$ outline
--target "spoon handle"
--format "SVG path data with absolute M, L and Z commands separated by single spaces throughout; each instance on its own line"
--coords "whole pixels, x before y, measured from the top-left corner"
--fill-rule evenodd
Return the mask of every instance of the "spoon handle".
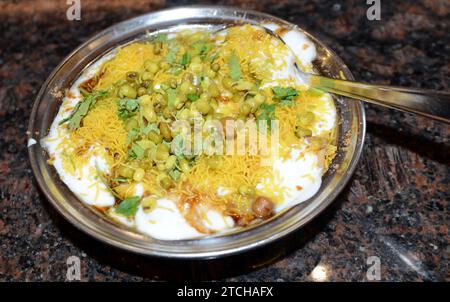
M 314 75 L 310 75 L 310 82 L 313 87 L 320 90 L 364 101 L 371 103 L 422 115 L 445 123 L 450 124 L 450 93 L 437 91 L 413 89 L 389 86 L 374 85 L 335 79 Z

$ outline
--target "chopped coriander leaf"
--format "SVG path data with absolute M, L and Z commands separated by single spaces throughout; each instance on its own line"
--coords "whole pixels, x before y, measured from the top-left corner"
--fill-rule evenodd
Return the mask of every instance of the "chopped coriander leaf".
M 153 40 L 155 42 L 164 42 L 168 41 L 168 35 L 166 34 L 159 34 L 155 36 Z
M 173 108 L 175 107 L 175 103 L 177 95 L 177 93 L 176 89 L 171 88 L 167 90 L 167 100 L 169 108 Z
M 200 97 L 196 94 L 187 94 L 187 99 L 193 102 L 197 101 L 199 98 Z
M 264 103 L 260 105 L 259 110 L 257 117 L 257 120 L 260 121 L 266 121 L 267 123 L 268 128 L 270 129 L 271 125 L 271 120 L 275 119 L 275 111 L 276 105 L 274 104 L 270 104 Z
M 128 156 L 127 160 L 129 160 L 129 161 L 137 158 L 136 154 L 131 150 L 128 151 Z
M 156 123 L 151 123 L 153 124 L 149 124 L 146 126 L 141 128 L 140 130 L 141 134 L 146 135 L 148 135 L 150 131 L 154 130 L 155 131 L 158 133 L 159 133 L 159 128 Z
M 183 54 L 181 61 L 181 65 L 186 66 L 188 65 L 190 61 L 190 57 L 189 52 L 188 54 L 187 52 Z
M 202 40 L 201 40 L 192 44 L 192 46 L 191 46 L 195 55 L 200 55 L 208 53 L 211 49 L 211 45 L 206 42 Z
M 272 90 L 274 95 L 274 99 L 279 100 L 292 100 L 298 95 L 298 91 L 296 89 L 289 87 L 282 87 L 276 86 L 278 87 L 273 87 Z
M 124 182 L 128 182 L 128 179 L 124 177 L 116 177 L 118 178 L 113 178 L 112 181 L 124 183 Z
M 136 114 L 136 113 L 139 108 L 139 103 L 137 100 L 131 99 L 120 99 L 118 102 L 118 116 L 123 120 L 125 120 Z
M 212 64 L 219 56 L 219 52 L 216 52 L 216 53 L 211 56 L 210 56 L 209 60 Z
M 176 65 L 172 67 L 168 70 L 168 72 L 169 74 L 178 75 L 182 72 L 182 67 L 177 65 Z
M 78 88 L 80 92 L 82 95 L 82 96 L 86 96 L 90 94 L 88 90 L 87 90 L 82 87 L 80 87 Z
M 124 110 L 119 110 L 118 115 L 120 119 L 124 120 L 128 118 L 129 116 L 128 111 Z
M 116 207 L 115 212 L 121 215 L 129 217 L 135 215 L 138 209 L 138 208 L 140 201 L 140 197 L 138 196 L 132 196 L 134 197 L 129 197 L 125 199 Z
M 285 106 L 291 106 L 295 103 L 294 102 L 293 100 L 281 100 L 279 103 L 280 105 Z
M 84 96 L 83 100 L 77 103 L 77 104 L 72 112 L 68 117 L 64 119 L 59 122 L 60 125 L 66 122 L 68 122 L 69 131 L 72 131 L 80 127 L 81 122 L 83 118 L 87 115 L 88 111 L 93 107 L 99 98 L 103 98 L 107 95 L 107 91 L 96 91 Z
M 180 178 L 181 174 L 181 172 L 179 170 L 175 169 L 173 170 L 172 170 L 168 173 L 171 178 L 175 181 L 176 181 Z
M 237 56 L 234 53 L 230 56 L 228 64 L 230 69 L 230 77 L 231 77 L 233 81 L 238 81 L 242 76 L 239 60 Z
M 101 171 L 97 164 L 96 165 L 96 170 L 98 179 L 101 181 L 110 193 L 112 193 L 115 197 L 119 198 L 118 194 L 111 188 L 108 182 L 104 176 L 103 172 Z
M 133 144 L 130 151 L 132 152 L 133 156 L 131 156 L 132 158 L 141 159 L 143 158 L 145 154 L 145 150 L 140 146 L 138 146 L 140 145 L 136 143 L 134 144 Z
M 273 113 L 275 111 L 276 105 L 274 104 L 262 103 L 264 104 L 261 104 L 259 108 L 269 113 Z
M 176 51 L 170 50 L 167 55 L 166 58 L 165 58 L 168 63 L 175 63 L 176 59 Z
M 131 99 L 130 99 L 126 101 L 126 109 L 129 111 L 134 111 L 138 108 L 139 104 L 137 100 Z
M 139 134 L 139 130 L 135 128 L 131 129 L 128 133 L 127 138 L 126 145 L 129 145 Z

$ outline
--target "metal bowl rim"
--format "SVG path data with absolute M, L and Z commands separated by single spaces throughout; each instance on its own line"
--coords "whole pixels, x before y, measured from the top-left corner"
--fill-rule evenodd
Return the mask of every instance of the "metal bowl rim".
M 334 191 L 330 194 L 302 220 L 294 224 L 280 232 L 247 245 L 211 252 L 212 251 L 180 253 L 163 251 L 158 251 L 140 247 L 129 245 L 111 238 L 107 237 L 88 227 L 67 211 L 54 197 L 49 190 L 47 185 L 40 172 L 37 155 L 34 148 L 28 148 L 29 157 L 34 175 L 41 190 L 50 202 L 63 217 L 80 230 L 101 241 L 110 245 L 130 251 L 138 254 L 185 259 L 210 259 L 220 257 L 227 256 L 246 251 L 262 246 L 281 238 L 299 229 L 322 212 L 327 207 L 333 202 L 349 181 L 356 167 L 362 152 L 365 135 L 366 127 L 364 108 L 360 101 L 352 100 L 356 105 L 357 115 L 359 122 L 355 149 L 347 170 L 341 177 Z M 267 19 L 298 28 L 306 34 L 331 54 L 333 59 L 340 67 L 348 80 L 354 80 L 353 75 L 337 54 L 317 38 L 303 29 L 289 22 L 274 16 L 256 11 L 226 6 L 216 6 L 192 5 L 166 9 L 148 13 L 117 23 L 101 31 L 93 36 L 76 48 L 57 65 L 48 77 L 37 94 L 32 110 L 29 121 L 27 134 L 29 138 L 33 137 L 35 129 L 35 124 L 37 112 L 43 96 L 49 84 L 53 79 L 60 68 L 65 64 L 79 51 L 112 29 L 134 21 L 150 17 L 155 14 L 172 12 L 174 13 L 178 10 L 182 10 L 191 9 L 232 11 L 244 14 L 246 13 L 269 18 Z

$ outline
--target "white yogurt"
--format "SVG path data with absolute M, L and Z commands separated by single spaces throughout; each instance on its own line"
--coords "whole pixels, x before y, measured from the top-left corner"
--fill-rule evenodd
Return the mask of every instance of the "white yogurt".
M 157 206 L 152 210 L 147 213 L 140 207 L 136 214 L 135 219 L 136 229 L 140 232 L 148 235 L 154 238 L 164 240 L 177 240 L 198 237 L 204 235 L 188 224 L 180 212 L 175 204 L 175 202 L 167 198 L 162 198 L 157 201 Z
M 317 154 L 307 153 L 298 159 L 299 150 L 292 150 L 290 158 L 284 161 L 280 159 L 277 159 L 274 164 L 274 171 L 279 173 L 281 180 L 281 184 L 285 189 L 287 197 L 285 202 L 276 206 L 275 211 L 278 212 L 291 207 L 304 201 L 310 198 L 319 190 L 321 183 L 321 177 L 323 168 Z
M 112 54 L 103 58 L 95 63 L 85 71 L 69 90 L 69 97 L 64 97 L 61 107 L 51 126 L 48 136 L 41 141 L 42 144 L 52 158 L 54 158 L 53 165 L 61 179 L 80 200 L 89 205 L 101 207 L 109 207 L 115 204 L 114 197 L 98 175 L 98 172 L 109 173 L 109 168 L 107 163 L 102 155 L 105 151 L 98 147 L 92 146 L 95 150 L 96 155 L 92 155 L 87 164 L 83 166 L 77 166 L 74 175 L 65 170 L 62 163 L 64 157 L 63 150 L 58 148 L 59 145 L 69 134 L 65 127 L 60 127 L 59 122 L 71 114 L 71 110 L 67 110 L 67 108 L 73 108 L 82 98 L 78 86 L 85 81 L 91 78 L 97 73 L 103 62 L 111 58 Z

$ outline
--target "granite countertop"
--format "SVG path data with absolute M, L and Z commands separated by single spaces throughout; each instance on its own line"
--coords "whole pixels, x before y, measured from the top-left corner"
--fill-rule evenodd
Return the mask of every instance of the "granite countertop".
M 64 220 L 39 192 L 28 161 L 25 132 L 33 101 L 40 87 L 52 70 L 67 54 L 93 34 L 117 22 L 156 9 L 191 3 L 187 1 L 82 0 L 81 21 L 68 21 L 66 17 L 67 1 L 21 1 L 8 0 L 0 2 L 0 34 L 1 38 L 0 63 L 0 280 L 66 280 L 67 258 L 74 255 L 81 259 L 81 280 L 179 280 L 298 281 L 307 280 L 366 281 L 373 256 L 378 257 L 383 281 L 449 280 L 449 233 L 450 127 L 437 122 L 366 104 L 367 132 L 362 158 L 351 181 L 333 204 L 311 223 L 285 240 L 237 257 L 204 261 L 177 261 L 138 256 L 109 247 L 89 237 Z M 381 1 L 381 21 L 368 21 L 366 17 L 367 1 L 234 0 L 219 3 L 255 9 L 275 15 L 297 24 L 316 35 L 333 48 L 349 67 L 357 79 L 362 81 L 424 88 L 450 90 L 450 3 L 444 0 L 400 1 Z

